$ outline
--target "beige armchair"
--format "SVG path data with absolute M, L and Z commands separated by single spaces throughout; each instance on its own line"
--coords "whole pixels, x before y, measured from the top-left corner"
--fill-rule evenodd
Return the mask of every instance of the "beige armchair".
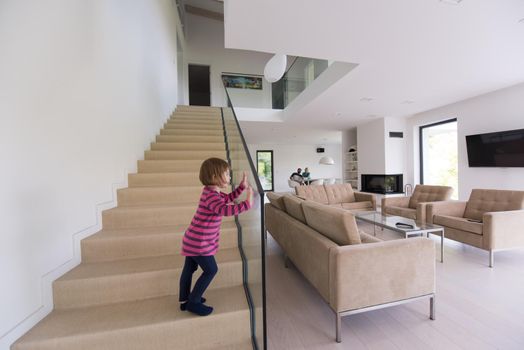
M 384 197 L 381 201 L 382 213 L 387 214 L 405 217 L 421 222 L 426 222 L 426 206 L 428 202 L 443 201 L 449 200 L 453 191 L 452 187 L 444 186 L 417 185 L 412 195 L 407 197 Z
M 445 227 L 445 237 L 489 251 L 489 266 L 493 268 L 494 260 L 494 251 L 520 247 L 524 247 L 524 201 L 524 191 L 473 189 L 468 201 L 452 201 L 428 203 L 426 207 L 427 222 Z

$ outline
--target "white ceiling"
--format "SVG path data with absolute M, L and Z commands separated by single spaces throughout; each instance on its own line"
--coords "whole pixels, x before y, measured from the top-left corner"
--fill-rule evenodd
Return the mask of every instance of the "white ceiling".
M 342 134 L 340 131 L 315 128 L 300 125 L 300 123 L 284 122 L 261 122 L 239 121 L 246 141 L 250 144 L 282 144 L 309 145 L 314 144 L 319 146 L 329 144 L 340 144 L 342 139 Z
M 332 0 L 324 2 L 309 0 L 266 0 L 262 1 L 225 0 L 225 47 L 268 52 L 282 52 L 287 54 L 360 64 L 284 124 L 299 121 L 302 128 L 326 128 L 334 130 L 347 129 L 375 118 L 387 116 L 404 117 L 513 85 L 524 82 L 524 20 L 524 0 L 463 0 L 457 6 L 436 0 Z M 360 99 L 370 97 L 373 101 L 365 102 Z

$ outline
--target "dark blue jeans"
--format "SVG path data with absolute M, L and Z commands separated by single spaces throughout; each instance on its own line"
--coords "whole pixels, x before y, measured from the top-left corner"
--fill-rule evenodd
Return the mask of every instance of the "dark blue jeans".
M 185 258 L 185 262 L 180 280 L 180 286 L 179 301 L 184 301 L 188 300 L 195 303 L 200 303 L 203 294 L 218 271 L 218 268 L 214 256 L 188 256 Z M 202 267 L 203 273 L 198 279 L 192 291 L 190 291 L 191 287 L 193 273 L 197 270 L 198 266 Z

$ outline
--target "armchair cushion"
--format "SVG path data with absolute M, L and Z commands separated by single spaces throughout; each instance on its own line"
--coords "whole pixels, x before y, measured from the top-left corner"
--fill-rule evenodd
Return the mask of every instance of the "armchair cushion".
M 283 199 L 286 211 L 289 215 L 305 224 L 306 220 L 304 214 L 301 204 L 301 203 L 305 201 L 293 195 L 285 195 Z
M 329 204 L 350 203 L 355 202 L 355 196 L 351 184 L 346 183 L 343 184 L 324 185 L 325 191 L 326 192 Z
M 304 201 L 302 205 L 307 224 L 309 226 L 339 245 L 361 244 L 360 234 L 356 224 L 354 215 L 347 211 L 340 208 L 335 208 L 316 203 L 312 201 Z
M 281 210 L 286 211 L 285 206 L 284 199 L 284 195 L 273 192 L 267 192 L 266 195 L 272 205 Z
M 437 225 L 469 232 L 481 235 L 483 234 L 483 223 L 471 222 L 466 218 L 461 218 L 452 216 L 440 215 L 435 215 L 433 218 L 433 223 Z
M 483 213 L 490 212 L 509 211 L 523 209 L 524 197 L 524 191 L 497 190 L 479 189 L 473 189 L 465 209 L 464 217 L 477 220 L 482 220 Z
M 442 201 L 449 200 L 451 196 L 453 191 L 452 187 L 446 186 L 417 185 L 410 199 L 409 204 L 409 208 L 413 209 L 417 209 L 417 204 L 423 202 L 429 202 Z
M 295 187 L 296 195 L 301 198 L 313 201 L 324 204 L 328 204 L 329 203 L 327 195 L 324 186 L 298 186 L 300 187 Z
M 387 207 L 383 207 L 383 213 L 393 215 L 400 216 L 415 220 L 417 219 L 417 213 L 416 209 L 406 208 L 402 207 L 388 206 Z

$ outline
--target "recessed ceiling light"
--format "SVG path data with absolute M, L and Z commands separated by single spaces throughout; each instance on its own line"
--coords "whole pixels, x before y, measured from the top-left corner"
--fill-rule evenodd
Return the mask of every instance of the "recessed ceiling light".
M 360 99 L 360 101 L 365 102 L 369 102 L 374 100 L 374 98 L 370 97 L 364 97 Z
M 452 5 L 457 5 L 463 0 L 440 0 L 440 2 L 441 2 Z

